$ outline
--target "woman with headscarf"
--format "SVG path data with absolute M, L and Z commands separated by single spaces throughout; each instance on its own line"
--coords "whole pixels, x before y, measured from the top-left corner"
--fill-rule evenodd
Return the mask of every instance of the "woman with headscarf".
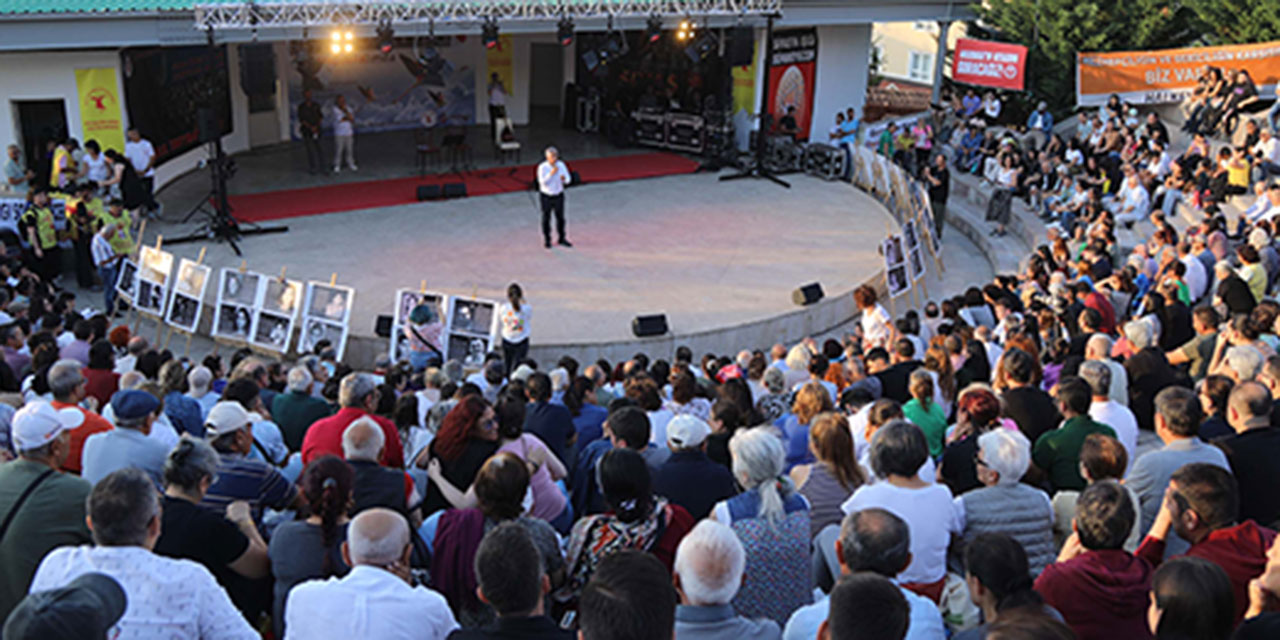
M 566 558 L 568 565 L 566 583 L 555 595 L 556 601 L 568 609 L 576 608 L 577 599 L 601 561 L 610 554 L 626 549 L 652 553 L 670 572 L 679 542 L 695 523 L 691 515 L 683 508 L 653 494 L 649 469 L 643 457 L 635 451 L 625 448 L 615 448 L 607 452 L 600 460 L 597 470 L 608 511 L 582 518 L 573 526 Z M 807 572 L 808 566 L 806 562 L 802 568 Z

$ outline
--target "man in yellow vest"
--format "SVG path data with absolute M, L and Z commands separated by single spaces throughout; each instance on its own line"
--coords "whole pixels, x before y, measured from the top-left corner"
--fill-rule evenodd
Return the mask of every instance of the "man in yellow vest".
M 50 177 L 50 187 L 57 190 L 65 190 L 79 174 L 79 169 L 73 153 L 79 145 L 75 140 L 69 138 L 56 146 L 53 153 Z
M 116 225 L 116 232 L 110 239 L 111 246 L 116 254 L 131 255 L 135 249 L 132 237 L 132 216 L 125 208 L 123 200 L 114 197 L 108 204 L 107 209 L 99 214 L 98 227 L 100 229 L 108 225 Z
M 85 181 L 74 186 L 74 197 L 66 201 L 66 214 L 69 234 L 74 246 L 77 282 L 82 289 L 97 290 L 94 278 L 95 268 L 90 249 L 92 237 L 99 225 L 99 220 L 105 211 L 101 199 L 96 196 L 97 184 L 91 181 Z
M 29 263 L 45 282 L 51 282 L 59 275 L 61 263 L 52 207 L 47 190 L 41 189 L 33 193 L 30 204 L 19 219 L 19 224 L 23 237 L 29 245 L 31 258 Z

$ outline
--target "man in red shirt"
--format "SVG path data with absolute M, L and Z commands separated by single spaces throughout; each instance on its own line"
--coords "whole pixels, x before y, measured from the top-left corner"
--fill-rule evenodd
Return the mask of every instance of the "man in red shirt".
M 1096 310 L 1101 316 L 1102 321 L 1097 329 L 1109 335 L 1114 335 L 1116 331 L 1116 316 L 1113 308 L 1106 296 L 1096 291 L 1088 282 L 1078 281 L 1072 286 L 1076 298 L 1084 307 Z
M 1110 640 L 1116 638 L 1139 640 L 1152 638 L 1146 620 L 1153 569 L 1147 561 L 1122 550 L 1137 515 L 1136 508 L 1125 489 L 1113 481 L 1100 481 L 1090 485 L 1079 495 L 1073 527 L 1075 532 L 1065 543 L 1057 561 L 1047 566 L 1035 581 L 1034 587 L 1047 603 L 1058 611 L 1080 640 Z
M 321 456 L 332 454 L 340 458 L 344 457 L 342 441 L 343 433 L 350 424 L 361 417 L 368 416 L 380 426 L 385 436 L 385 444 L 379 461 L 385 467 L 404 468 L 404 454 L 398 431 L 392 421 L 372 414 L 380 398 L 374 380 L 370 375 L 362 373 L 351 373 L 342 380 L 339 392 L 340 409 L 335 415 L 316 421 L 306 431 L 302 448 L 302 460 L 304 465 Z
M 1232 583 L 1236 605 L 1236 623 L 1240 623 L 1249 604 L 1249 582 L 1263 573 L 1266 567 L 1268 549 L 1276 538 L 1276 532 L 1258 525 L 1251 520 L 1236 524 L 1239 501 L 1237 485 L 1232 473 L 1213 464 L 1191 463 L 1181 467 L 1173 474 L 1160 510 L 1150 531 L 1135 554 L 1156 566 L 1161 563 L 1170 529 L 1192 544 L 1185 555 L 1206 559 L 1222 567 Z
M 85 440 L 92 434 L 112 430 L 113 426 L 98 414 L 80 407 L 79 403 L 84 400 L 87 394 L 87 380 L 81 372 L 82 364 L 75 360 L 60 360 L 50 367 L 47 374 L 48 383 L 53 397 L 52 406 L 56 409 L 72 408 L 83 413 L 83 421 L 76 427 L 70 431 L 70 444 L 69 453 L 62 465 L 63 470 L 78 474 L 82 471 L 81 457 Z

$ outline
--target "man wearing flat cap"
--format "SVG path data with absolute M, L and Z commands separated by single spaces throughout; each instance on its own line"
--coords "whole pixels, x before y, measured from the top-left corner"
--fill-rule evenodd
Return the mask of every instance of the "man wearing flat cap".
M 10 615 L 3 628 L 3 637 L 9 640 L 107 640 L 111 631 L 123 615 L 127 604 L 126 594 L 117 581 L 102 573 L 86 573 L 73 580 L 64 587 L 30 593 L 18 605 Z
M 82 458 L 83 466 L 82 477 L 94 484 L 117 469 L 135 467 L 144 471 L 159 487 L 162 483 L 163 467 L 168 451 L 164 444 L 149 436 L 152 426 L 161 413 L 162 407 L 158 399 L 150 393 L 139 390 L 121 390 L 113 395 L 110 403 L 116 422 L 116 429 L 91 435 L 85 442 Z

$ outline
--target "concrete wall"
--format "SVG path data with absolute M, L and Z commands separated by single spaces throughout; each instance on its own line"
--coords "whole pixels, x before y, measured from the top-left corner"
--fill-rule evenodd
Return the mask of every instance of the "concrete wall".
M 826 141 L 828 130 L 833 126 L 835 114 L 853 106 L 861 117 L 867 89 L 872 27 L 865 25 L 819 27 L 813 119 L 810 134 L 811 140 Z

